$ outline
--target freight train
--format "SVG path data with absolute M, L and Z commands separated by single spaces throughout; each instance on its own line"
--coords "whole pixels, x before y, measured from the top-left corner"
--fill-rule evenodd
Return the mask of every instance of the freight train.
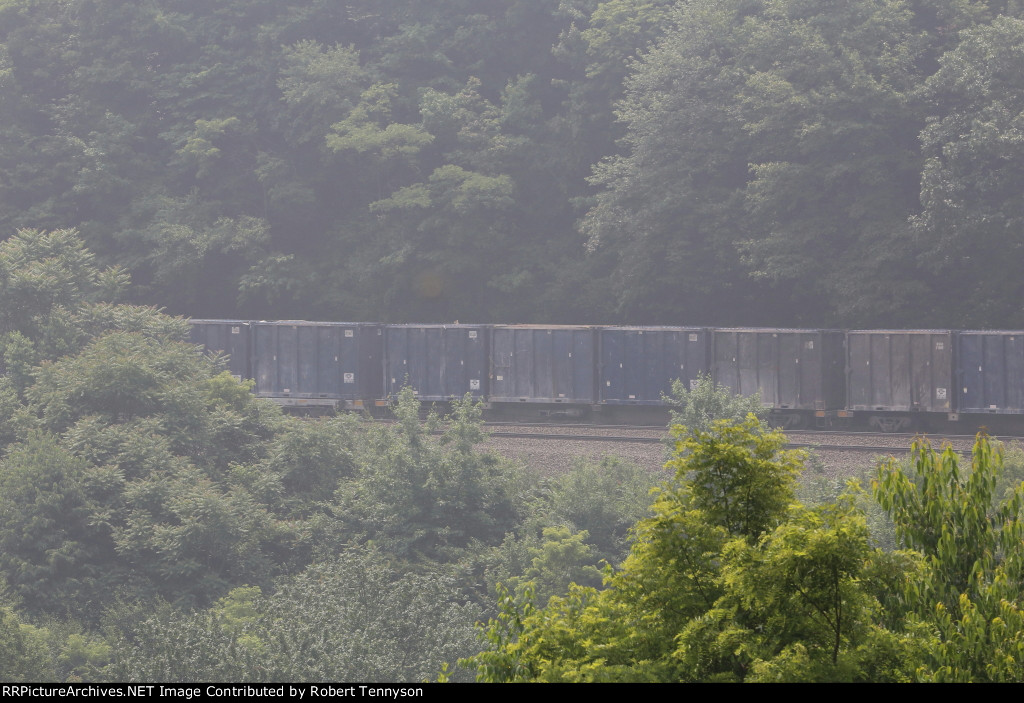
M 887 431 L 940 429 L 958 422 L 966 432 L 984 426 L 1001 430 L 1024 424 L 1024 331 L 883 330 L 466 324 L 391 324 L 292 321 L 192 320 L 192 342 L 210 352 L 225 354 L 232 375 L 255 380 L 254 393 L 289 407 L 370 410 L 386 407 L 402 388 L 410 385 L 423 402 L 446 402 L 469 393 L 497 416 L 588 417 L 596 413 L 619 419 L 666 412 L 664 398 L 676 378 L 693 389 L 703 374 L 740 395 L 759 394 L 774 423 L 784 427 L 858 425 Z

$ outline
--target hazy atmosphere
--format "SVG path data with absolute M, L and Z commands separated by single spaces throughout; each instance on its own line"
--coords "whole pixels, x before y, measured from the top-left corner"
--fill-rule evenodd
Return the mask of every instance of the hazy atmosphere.
M 132 271 L 127 298 L 191 316 L 437 322 L 461 321 L 871 327 L 1024 327 L 1019 300 L 1021 144 L 1018 119 L 1024 100 L 1020 20 L 1014 3 L 961 0 L 817 2 L 813 1 L 523 0 L 396 2 L 150 0 L 128 4 L 92 0 L 11 0 L 0 4 L 0 230 L 76 228 L 100 259 Z
M 1024 677 L 1024 449 L 1009 439 L 1024 429 L 1024 220 L 1024 2 L 952 0 L 0 0 L 0 681 L 33 682 L 837 681 L 1021 681 Z M 886 432 L 888 445 L 803 452 L 851 430 Z M 498 418 L 581 435 L 551 451 L 558 437 L 526 438 L 526 426 L 484 425 Z M 896 432 L 938 432 L 933 443 Z

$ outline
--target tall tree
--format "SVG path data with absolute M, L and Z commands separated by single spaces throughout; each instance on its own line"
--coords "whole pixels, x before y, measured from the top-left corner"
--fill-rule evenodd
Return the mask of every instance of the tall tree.
M 484 630 L 488 650 L 464 662 L 477 670 L 479 680 L 604 681 L 809 680 L 865 680 L 907 677 L 913 664 L 890 653 L 908 650 L 902 638 L 872 623 L 879 604 L 866 576 L 873 556 L 864 520 L 849 500 L 810 511 L 792 503 L 797 457 L 781 450 L 782 435 L 762 432 L 755 417 L 743 423 L 720 421 L 708 430 L 677 434 L 676 477 L 657 494 L 651 516 L 637 523 L 632 551 L 620 571 L 606 573 L 604 591 L 572 585 L 566 598 L 553 598 L 544 609 L 533 606 L 527 589 L 519 601 L 504 592 L 499 616 Z
M 1024 317 L 1015 301 L 1022 289 L 1015 272 L 1024 258 L 1024 240 L 1020 235 L 1024 214 L 1019 195 L 1024 178 L 1021 162 L 1024 152 L 1024 80 L 1019 69 L 1024 61 L 1024 20 L 1000 15 L 991 24 L 965 31 L 959 44 L 941 57 L 939 70 L 925 83 L 924 94 L 935 112 L 920 135 L 925 158 L 920 187 L 922 210 L 914 222 L 921 254 L 920 259 L 941 283 L 935 286 L 934 306 L 943 313 L 944 324 L 974 327 L 1024 325 Z
M 1024 484 L 1009 486 L 1004 497 L 995 494 L 1002 468 L 1002 447 L 994 446 L 986 436 L 980 434 L 973 449 L 970 467 L 963 466 L 951 446 L 938 455 L 925 440 L 916 442 L 912 450 L 913 463 L 909 471 L 892 461 L 881 467 L 873 484 L 878 503 L 890 514 L 904 543 L 922 555 L 926 571 L 902 588 L 904 606 L 910 611 L 909 628 L 935 634 L 918 674 L 922 680 L 969 682 L 1021 682 L 1024 678 L 1024 521 Z
M 615 279 L 624 311 L 664 319 L 670 308 L 698 323 L 713 309 L 715 321 L 788 323 L 834 315 L 850 322 L 881 324 L 903 314 L 923 287 L 920 274 L 906 269 L 913 245 L 906 219 L 916 211 L 917 180 L 920 167 L 916 137 L 925 117 L 912 93 L 925 77 L 937 23 L 952 23 L 956 2 L 942 5 L 929 23 L 902 2 L 851 2 L 842 7 L 786 0 L 714 3 L 699 0 L 674 7 L 671 30 L 634 67 L 619 114 L 625 124 L 624 153 L 597 166 L 592 181 L 604 189 L 582 223 L 595 248 L 609 247 L 618 258 Z

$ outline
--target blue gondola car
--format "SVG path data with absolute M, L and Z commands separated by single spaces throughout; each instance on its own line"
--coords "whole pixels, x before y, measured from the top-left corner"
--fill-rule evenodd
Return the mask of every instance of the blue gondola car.
M 392 399 L 406 385 L 411 386 L 421 401 L 445 401 L 462 397 L 468 392 L 475 398 L 483 399 L 488 391 L 488 328 L 484 325 L 385 325 L 385 394 Z
M 489 399 L 495 403 L 517 403 L 596 404 L 596 328 L 584 326 L 511 325 L 495 325 L 491 330 L 491 385 Z
M 252 362 L 256 384 L 255 391 L 258 396 L 269 398 L 283 405 L 308 406 L 339 406 L 358 409 L 380 397 L 383 344 L 382 325 L 369 323 L 277 321 L 252 323 L 253 351 Z
M 711 331 L 707 328 L 661 327 L 604 327 L 599 330 L 600 361 L 598 390 L 601 404 L 626 405 L 662 405 L 662 394 L 670 394 L 673 380 L 680 379 L 690 390 L 696 385 L 699 375 L 709 371 Z
M 957 367 L 958 411 L 964 413 L 1024 414 L 1024 331 L 960 331 L 957 336 Z
M 250 362 L 251 326 L 250 321 L 238 320 L 220 320 L 192 319 L 190 330 L 190 342 L 202 346 L 207 351 L 228 355 L 228 370 L 238 380 L 252 378 Z

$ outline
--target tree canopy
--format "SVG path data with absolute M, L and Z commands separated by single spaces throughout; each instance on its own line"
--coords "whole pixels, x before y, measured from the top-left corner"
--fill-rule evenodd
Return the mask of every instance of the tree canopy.
M 619 569 L 606 569 L 604 590 L 577 585 L 542 608 L 534 603 L 532 591 L 500 592 L 500 614 L 481 630 L 486 650 L 461 662 L 485 681 L 1021 681 L 1021 606 L 1024 596 L 1018 571 L 1024 547 L 1020 526 L 1024 484 L 1011 487 L 1003 501 L 993 494 L 1002 461 L 985 436 L 977 438 L 971 469 L 960 470 L 956 454 L 948 447 L 940 457 L 924 443 L 915 446 L 913 474 L 892 462 L 880 468 L 873 492 L 895 523 L 907 551 L 888 553 L 874 546 L 855 497 L 860 488 L 855 483 L 836 502 L 808 508 L 794 501 L 793 487 L 800 461 L 796 453 L 783 451 L 781 434 L 765 431 L 754 417 L 742 423 L 723 419 L 707 431 L 677 429 L 677 458 L 670 463 L 677 475 L 656 494 L 651 516 L 636 524 L 631 553 Z
M 106 1 L 33 0 L 0 6 L 0 229 L 6 238 L 19 228 L 76 229 L 104 264 L 133 270 L 126 299 L 196 316 L 440 322 L 455 319 L 575 323 L 602 322 L 776 325 L 964 326 L 1024 324 L 1014 297 L 1018 174 L 1013 167 L 1019 97 L 1019 4 L 976 0 L 809 2 L 802 0 L 525 0 L 346 3 L 236 0 L 139 2 L 127 9 Z

